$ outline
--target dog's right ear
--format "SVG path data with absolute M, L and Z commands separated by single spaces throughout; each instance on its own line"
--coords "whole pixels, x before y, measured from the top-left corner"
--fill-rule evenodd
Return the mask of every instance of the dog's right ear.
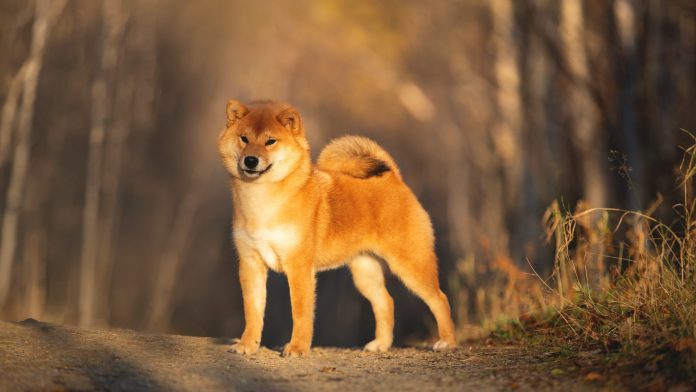
M 249 112 L 248 108 L 239 101 L 234 99 L 230 99 L 232 100 L 228 100 L 227 105 L 226 114 L 227 112 L 227 127 L 230 127 L 236 123 L 245 116 Z

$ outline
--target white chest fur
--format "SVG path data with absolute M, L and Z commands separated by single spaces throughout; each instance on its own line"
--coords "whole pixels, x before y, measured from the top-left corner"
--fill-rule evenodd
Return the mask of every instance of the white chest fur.
M 299 242 L 300 237 L 297 229 L 291 225 L 281 225 L 270 228 L 258 229 L 251 231 L 240 228 L 234 230 L 234 237 L 237 243 L 241 257 L 245 257 L 249 251 L 257 253 L 265 264 L 271 269 L 278 272 L 282 272 L 282 261 L 295 249 Z

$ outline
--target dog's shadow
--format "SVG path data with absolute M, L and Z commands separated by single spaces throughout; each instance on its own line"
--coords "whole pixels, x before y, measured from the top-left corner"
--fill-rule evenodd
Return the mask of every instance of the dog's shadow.
M 418 345 L 396 345 L 392 346 L 392 349 L 411 349 L 420 352 L 432 352 L 432 345 L 420 344 Z M 312 347 L 312 349 L 316 348 L 334 350 L 344 350 L 369 353 L 361 347 L 355 346 L 318 346 L 316 347 Z M 209 339 L 211 343 L 226 346 L 230 346 L 235 343 L 235 339 L 228 337 L 211 337 Z M 279 354 L 283 352 L 283 346 L 261 346 L 271 351 L 277 352 Z M 389 351 L 385 352 L 372 352 L 371 354 L 379 355 L 382 354 L 388 354 Z

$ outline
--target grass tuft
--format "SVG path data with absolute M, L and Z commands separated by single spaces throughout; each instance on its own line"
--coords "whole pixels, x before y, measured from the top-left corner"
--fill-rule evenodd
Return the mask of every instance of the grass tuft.
M 561 210 L 558 203 L 553 203 L 545 215 L 548 239 L 555 242 L 555 265 L 552 284 L 547 287 L 556 297 L 555 312 L 549 317 L 532 318 L 522 327 L 533 331 L 545 328 L 557 337 L 572 342 L 579 350 L 600 348 L 614 364 L 637 367 L 656 372 L 666 372 L 679 379 L 694 379 L 696 375 L 696 213 L 693 194 L 693 181 L 696 174 L 696 137 L 693 145 L 685 149 L 678 180 L 678 188 L 682 193 L 682 202 L 672 207 L 678 218 L 668 225 L 651 216 L 663 199 L 659 199 L 645 211 L 632 211 L 609 208 L 583 208 L 582 204 L 573 212 Z
M 510 305 L 506 307 L 479 306 L 482 321 L 494 338 L 526 341 L 532 344 L 544 342 L 576 357 L 579 363 L 584 363 L 593 378 L 603 371 L 610 375 L 609 369 L 624 369 L 618 373 L 639 375 L 631 382 L 637 385 L 652 374 L 678 382 L 686 380 L 696 381 L 696 200 L 694 196 L 694 180 L 696 176 L 696 138 L 689 133 L 694 143 L 685 149 L 676 184 L 682 201 L 672 207 L 676 218 L 667 224 L 653 216 L 663 199 L 660 195 L 645 211 L 633 211 L 613 208 L 591 208 L 580 202 L 573 211 L 555 201 L 544 214 L 547 241 L 554 244 L 554 267 L 550 278 L 544 279 L 537 274 L 533 284 L 517 270 L 511 272 L 509 263 L 494 261 L 491 286 L 497 289 L 481 297 L 498 299 L 487 303 Z M 474 266 L 463 264 L 465 270 L 473 270 Z M 472 276 L 470 272 L 459 276 Z

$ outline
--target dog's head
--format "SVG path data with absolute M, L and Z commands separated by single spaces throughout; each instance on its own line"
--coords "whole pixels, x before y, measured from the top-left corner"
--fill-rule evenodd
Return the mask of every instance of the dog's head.
M 303 160 L 308 160 L 308 147 L 301 118 L 297 110 L 286 104 L 267 101 L 256 101 L 245 105 L 236 100 L 229 100 L 227 104 L 227 122 L 226 127 L 219 136 L 218 149 L 227 170 L 234 178 L 249 182 L 276 182 L 282 180 L 299 167 Z

